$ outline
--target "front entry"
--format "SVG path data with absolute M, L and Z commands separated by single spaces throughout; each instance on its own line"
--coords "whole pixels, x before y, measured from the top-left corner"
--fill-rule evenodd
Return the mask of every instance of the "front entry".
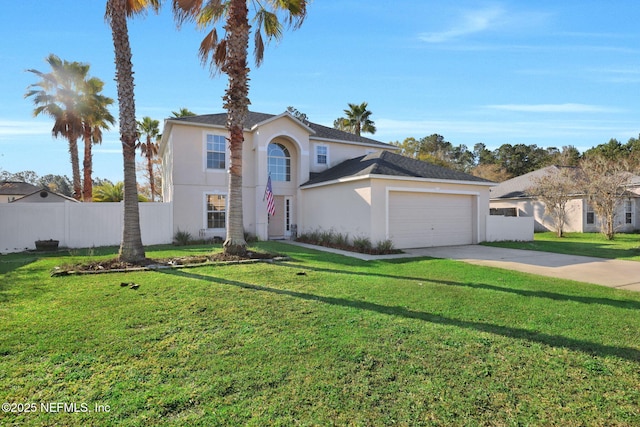
M 291 237 L 292 206 L 292 197 L 286 196 L 274 196 L 275 214 L 269 217 L 268 230 L 268 236 L 270 240 L 285 239 Z

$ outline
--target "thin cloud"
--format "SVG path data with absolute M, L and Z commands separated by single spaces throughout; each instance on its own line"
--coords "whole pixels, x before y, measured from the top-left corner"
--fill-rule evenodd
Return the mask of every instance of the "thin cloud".
M 503 20 L 506 14 L 503 8 L 499 7 L 492 7 L 484 9 L 464 12 L 460 18 L 458 23 L 454 24 L 450 29 L 441 32 L 421 33 L 419 36 L 420 40 L 430 43 L 441 43 L 464 36 L 488 30 Z
M 30 135 L 36 135 L 51 134 L 53 123 L 47 123 L 35 121 L 26 121 L 6 120 L 0 119 L 0 136 L 7 137 L 7 136 Z
M 523 11 L 509 10 L 500 5 L 493 5 L 478 9 L 462 11 L 448 29 L 441 31 L 419 33 L 418 38 L 422 41 L 433 44 L 440 44 L 457 40 L 476 34 L 488 32 L 507 32 L 511 35 L 529 30 L 547 27 L 553 16 L 549 12 L 531 11 Z
M 487 105 L 486 108 L 496 110 L 518 112 L 543 113 L 592 113 L 615 112 L 619 112 L 621 110 L 612 108 L 595 105 L 572 103 L 566 103 L 562 104 L 509 104 Z

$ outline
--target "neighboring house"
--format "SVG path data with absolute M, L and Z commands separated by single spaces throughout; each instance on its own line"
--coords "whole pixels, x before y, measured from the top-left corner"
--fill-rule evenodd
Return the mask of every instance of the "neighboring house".
M 49 190 L 45 188 L 41 188 L 31 193 L 14 200 L 10 203 L 53 203 L 68 202 L 79 203 L 78 201 L 72 198 Z
M 528 194 L 526 190 L 533 186 L 536 179 L 548 174 L 557 173 L 562 166 L 549 166 L 503 182 L 490 189 L 490 206 L 492 215 L 498 215 L 528 217 L 533 217 L 535 231 L 555 231 L 555 226 L 552 218 L 545 213 L 545 204 Z M 567 203 L 566 210 L 566 221 L 563 231 L 568 232 L 600 232 L 600 220 L 589 204 L 586 196 L 578 194 Z M 623 232 L 630 232 L 640 229 L 640 177 L 634 175 L 627 189 L 629 194 L 621 204 L 616 215 L 616 231 Z
M 8 203 L 39 190 L 40 190 L 40 187 L 27 183 L 23 182 L 7 181 L 2 181 L 0 184 L 0 203 Z
M 263 240 L 289 238 L 296 234 L 318 230 L 333 230 L 354 237 L 367 237 L 374 243 L 390 238 L 398 248 L 436 246 L 477 243 L 485 240 L 486 230 L 485 218 L 489 213 L 489 187 L 496 184 L 486 180 L 395 154 L 396 147 L 382 142 L 312 123 L 301 122 L 288 113 L 274 115 L 251 112 L 245 123 L 243 158 L 243 201 L 245 230 Z M 225 236 L 229 154 L 225 113 L 218 114 L 166 119 L 160 148 L 163 164 L 163 201 L 173 203 L 173 228 L 208 237 Z M 274 216 L 268 216 L 265 190 L 270 175 L 276 208 Z

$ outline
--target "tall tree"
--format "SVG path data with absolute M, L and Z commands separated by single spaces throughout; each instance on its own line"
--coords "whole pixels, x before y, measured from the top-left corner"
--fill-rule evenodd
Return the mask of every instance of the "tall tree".
M 292 115 L 297 119 L 303 123 L 308 124 L 309 122 L 308 116 L 304 113 L 301 112 L 294 107 L 292 106 L 288 106 L 286 111 L 290 113 Z
M 348 104 L 349 108 L 344 110 L 346 117 L 340 117 L 334 121 L 334 128 L 350 132 L 360 136 L 362 132 L 375 134 L 376 130 L 375 123 L 370 118 L 372 112 L 367 109 L 368 105 L 367 101 L 360 104 L 354 104 L 350 103 Z
M 184 117 L 196 116 L 196 113 L 193 112 L 187 108 L 182 107 L 184 108 L 181 108 L 177 111 L 172 111 L 173 117 L 177 118 Z
M 93 186 L 93 200 L 96 202 L 118 202 L 122 201 L 124 197 L 123 193 L 124 183 L 121 181 L 114 184 L 110 182 L 105 182 L 99 185 Z
M 213 26 L 200 45 L 200 57 L 204 63 L 209 63 L 213 72 L 222 72 L 228 76 L 228 86 L 223 97 L 224 107 L 227 111 L 227 126 L 229 133 L 230 156 L 227 225 L 227 236 L 223 245 L 225 253 L 241 255 L 246 254 L 246 242 L 244 238 L 242 192 L 242 155 L 244 123 L 248 112 L 249 70 L 247 61 L 250 31 L 248 0 L 174 0 L 173 5 L 179 23 L 189 20 L 195 20 L 200 27 Z M 306 0 L 279 0 L 266 2 L 249 2 L 254 8 L 254 54 L 257 67 L 261 64 L 264 52 L 263 30 L 267 40 L 275 39 L 279 40 L 282 36 L 282 25 L 277 13 L 284 13 L 284 18 L 289 25 L 298 28 L 302 23 L 306 15 Z M 223 22 L 224 35 L 219 38 L 216 26 Z M 265 3 L 272 7 L 270 11 L 265 8 Z
M 72 197 L 72 186 L 71 182 L 67 176 L 49 174 L 42 177 L 37 180 L 37 184 L 50 190 L 57 193 Z
M 82 192 L 78 152 L 77 140 L 82 133 L 82 121 L 78 111 L 79 91 L 88 73 L 89 65 L 77 62 L 64 61 L 54 54 L 50 54 L 46 59 L 51 68 L 51 72 L 44 73 L 34 69 L 26 70 L 39 77 L 40 81 L 29 86 L 24 98 L 32 98 L 35 108 L 33 112 L 34 116 L 47 115 L 54 119 L 54 125 L 52 129 L 52 135 L 56 138 L 60 136 L 68 140 L 72 169 L 72 177 L 74 197 L 79 200 Z
M 566 221 L 566 208 L 567 204 L 578 192 L 578 169 L 571 167 L 553 167 L 544 175 L 533 179 L 533 185 L 525 191 L 530 195 L 534 196 L 544 203 L 545 207 L 545 211 L 553 220 L 556 230 L 557 237 L 562 237 L 564 228 Z
M 113 99 L 100 94 L 104 86 L 104 82 L 99 79 L 94 77 L 83 82 L 81 90 L 79 105 L 79 113 L 82 121 L 82 125 L 84 146 L 83 171 L 83 190 L 82 197 L 83 201 L 88 202 L 92 201 L 92 164 L 92 145 L 102 143 L 102 130 L 108 130 L 115 122 L 113 115 L 109 112 L 108 107 L 114 103 Z
M 587 194 L 589 202 L 599 218 L 601 231 L 608 240 L 613 240 L 616 232 L 616 216 L 618 209 L 627 196 L 627 188 L 632 177 L 628 170 L 628 163 L 622 159 L 612 160 L 605 155 L 590 155 L 581 161 L 583 191 Z
M 150 7 L 157 11 L 159 7 L 159 0 L 107 0 L 105 17 L 111 27 L 114 46 L 119 113 L 120 138 L 122 143 L 123 155 L 124 183 L 124 205 L 123 234 L 119 252 L 119 259 L 126 262 L 139 263 L 145 259 L 145 253 L 141 237 L 135 159 L 135 155 L 137 136 L 137 125 L 135 112 L 134 83 L 132 64 L 132 55 L 129 40 L 127 18 L 137 14 L 144 13 Z
M 147 170 L 149 175 L 150 193 L 152 202 L 155 201 L 155 196 L 156 192 L 153 168 L 153 161 L 158 153 L 158 145 L 156 140 L 160 134 L 159 125 L 159 120 L 154 120 L 147 116 L 144 116 L 142 121 L 138 121 L 138 127 L 140 134 L 146 136 L 145 142 L 140 141 L 138 145 L 143 155 L 147 160 Z

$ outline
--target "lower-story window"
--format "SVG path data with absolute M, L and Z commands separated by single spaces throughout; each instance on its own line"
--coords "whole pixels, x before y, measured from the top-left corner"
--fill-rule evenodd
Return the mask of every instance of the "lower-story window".
M 586 213 L 586 223 L 589 225 L 595 224 L 595 213 L 592 206 L 589 204 L 587 204 Z
M 208 194 L 207 197 L 206 210 L 207 208 L 207 228 L 211 229 L 214 228 L 225 228 L 226 220 L 226 196 L 221 194 Z

